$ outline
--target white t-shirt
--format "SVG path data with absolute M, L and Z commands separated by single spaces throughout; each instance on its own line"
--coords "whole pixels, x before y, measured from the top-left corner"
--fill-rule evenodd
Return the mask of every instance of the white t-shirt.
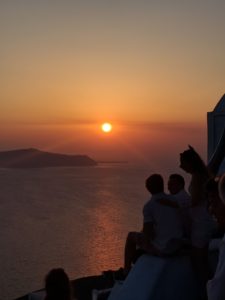
M 144 223 L 150 222 L 154 224 L 155 236 L 154 241 L 153 239 L 152 244 L 162 252 L 165 253 L 171 253 L 179 249 L 183 235 L 182 222 L 178 210 L 174 208 L 167 206 L 163 205 L 155 200 L 160 199 L 166 198 L 167 195 L 164 193 L 159 193 L 152 196 L 150 200 L 145 204 L 143 209 Z
M 225 298 L 225 234 L 224 236 L 221 243 L 219 253 L 219 258 L 218 263 L 214 277 L 213 276 L 212 280 L 209 280 L 207 284 L 207 288 L 208 300 L 224 300 Z
M 172 199 L 171 200 L 176 202 L 180 208 L 189 208 L 191 205 L 191 196 L 183 189 L 181 190 L 176 194 L 174 194 L 168 195 L 168 199 Z
M 179 213 L 182 220 L 183 228 L 185 235 L 186 239 L 188 237 L 189 239 L 191 232 L 191 218 L 190 214 L 191 202 L 191 196 L 183 189 L 176 194 L 171 194 L 167 196 L 169 200 L 173 201 L 174 202 L 178 205 Z

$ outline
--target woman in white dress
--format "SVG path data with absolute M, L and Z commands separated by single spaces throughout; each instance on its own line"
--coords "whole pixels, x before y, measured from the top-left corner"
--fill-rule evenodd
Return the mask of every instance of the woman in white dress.
M 180 154 L 180 167 L 185 171 L 191 175 L 191 182 L 189 188 L 192 201 L 191 214 L 191 233 L 192 255 L 193 266 L 194 266 L 200 284 L 203 291 L 208 277 L 207 263 L 208 245 L 215 225 L 212 218 L 208 212 L 207 207 L 207 200 L 205 188 L 206 182 L 211 178 L 216 176 L 225 155 L 225 128 L 224 130 L 215 152 L 208 165 L 205 164 L 197 152 L 190 146 L 187 150 Z M 205 290 L 203 293 L 203 299 L 205 296 Z

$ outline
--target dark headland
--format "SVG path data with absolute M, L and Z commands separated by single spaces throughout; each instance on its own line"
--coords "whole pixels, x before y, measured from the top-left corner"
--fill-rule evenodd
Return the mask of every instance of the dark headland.
M 96 166 L 98 163 L 86 155 L 69 155 L 56 153 L 46 152 L 36 149 L 30 148 L 32 149 L 21 149 L 6 151 L 0 151 L 0 168 L 30 168 L 53 167 L 63 167 L 84 166 Z

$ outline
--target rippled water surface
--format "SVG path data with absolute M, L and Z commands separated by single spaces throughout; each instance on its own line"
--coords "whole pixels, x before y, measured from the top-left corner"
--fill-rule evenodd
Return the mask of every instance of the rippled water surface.
M 149 175 L 149 170 L 145 167 L 137 167 L 126 164 L 119 165 L 115 164 L 108 165 L 104 164 L 97 167 L 59 168 L 53 168 L 26 170 L 20 170 L 0 169 L 0 264 L 1 268 L 0 277 L 0 300 L 13 299 L 43 286 L 43 279 L 46 273 L 52 268 L 63 267 L 72 279 L 87 275 L 99 274 L 103 270 L 120 267 L 123 261 L 123 246 L 128 230 L 140 230 L 142 223 L 142 206 L 149 197 L 144 187 L 145 178 Z

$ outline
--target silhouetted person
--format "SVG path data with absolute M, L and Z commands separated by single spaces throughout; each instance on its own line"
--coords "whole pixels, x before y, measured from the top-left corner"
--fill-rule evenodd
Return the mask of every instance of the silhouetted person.
M 225 233 L 225 175 L 219 180 L 219 190 L 218 187 L 218 181 L 211 179 L 207 184 L 206 188 L 208 196 L 209 208 L 210 213 L 214 216 L 217 222 L 220 229 Z M 207 288 L 208 300 L 221 300 L 225 299 L 225 283 L 224 285 L 225 279 L 225 234 L 221 241 L 219 249 L 219 258 L 217 266 L 216 271 L 213 278 L 207 282 Z
M 170 206 L 171 207 L 178 208 L 180 216 L 181 216 L 185 237 L 189 238 L 191 229 L 190 218 L 191 197 L 190 196 L 185 189 L 185 181 L 183 177 L 179 174 L 172 174 L 169 176 L 168 185 L 168 191 L 171 193 L 166 198 L 157 200 L 161 203 L 161 204 Z
M 149 201 L 144 205 L 143 212 L 143 228 L 142 232 L 130 232 L 127 237 L 125 248 L 124 273 L 127 274 L 131 267 L 133 259 L 135 256 L 137 247 L 147 253 L 153 255 L 170 255 L 175 253 L 180 248 L 183 235 L 181 220 L 177 210 L 173 208 L 161 204 L 156 200 L 167 197 L 164 191 L 164 184 L 162 176 L 158 174 L 154 174 L 146 179 L 146 187 L 150 194 L 152 195 Z
M 200 276 L 201 280 L 206 280 L 207 253 L 207 249 L 209 240 L 211 236 L 212 230 L 210 223 L 210 219 L 207 214 L 207 205 L 205 189 L 205 184 L 209 178 L 217 175 L 220 166 L 225 156 L 225 127 L 212 157 L 211 158 L 207 166 L 205 164 L 197 152 L 189 145 L 189 149 L 180 154 L 180 167 L 185 171 L 191 175 L 191 183 L 189 189 L 190 194 L 192 199 L 191 218 L 192 224 L 191 236 L 192 246 L 192 258 L 197 272 Z
M 58 268 L 56 269 L 52 269 L 47 275 L 45 281 L 45 285 L 46 295 L 45 300 L 71 300 L 71 288 L 69 279 L 67 275 L 63 269 L 62 268 Z

